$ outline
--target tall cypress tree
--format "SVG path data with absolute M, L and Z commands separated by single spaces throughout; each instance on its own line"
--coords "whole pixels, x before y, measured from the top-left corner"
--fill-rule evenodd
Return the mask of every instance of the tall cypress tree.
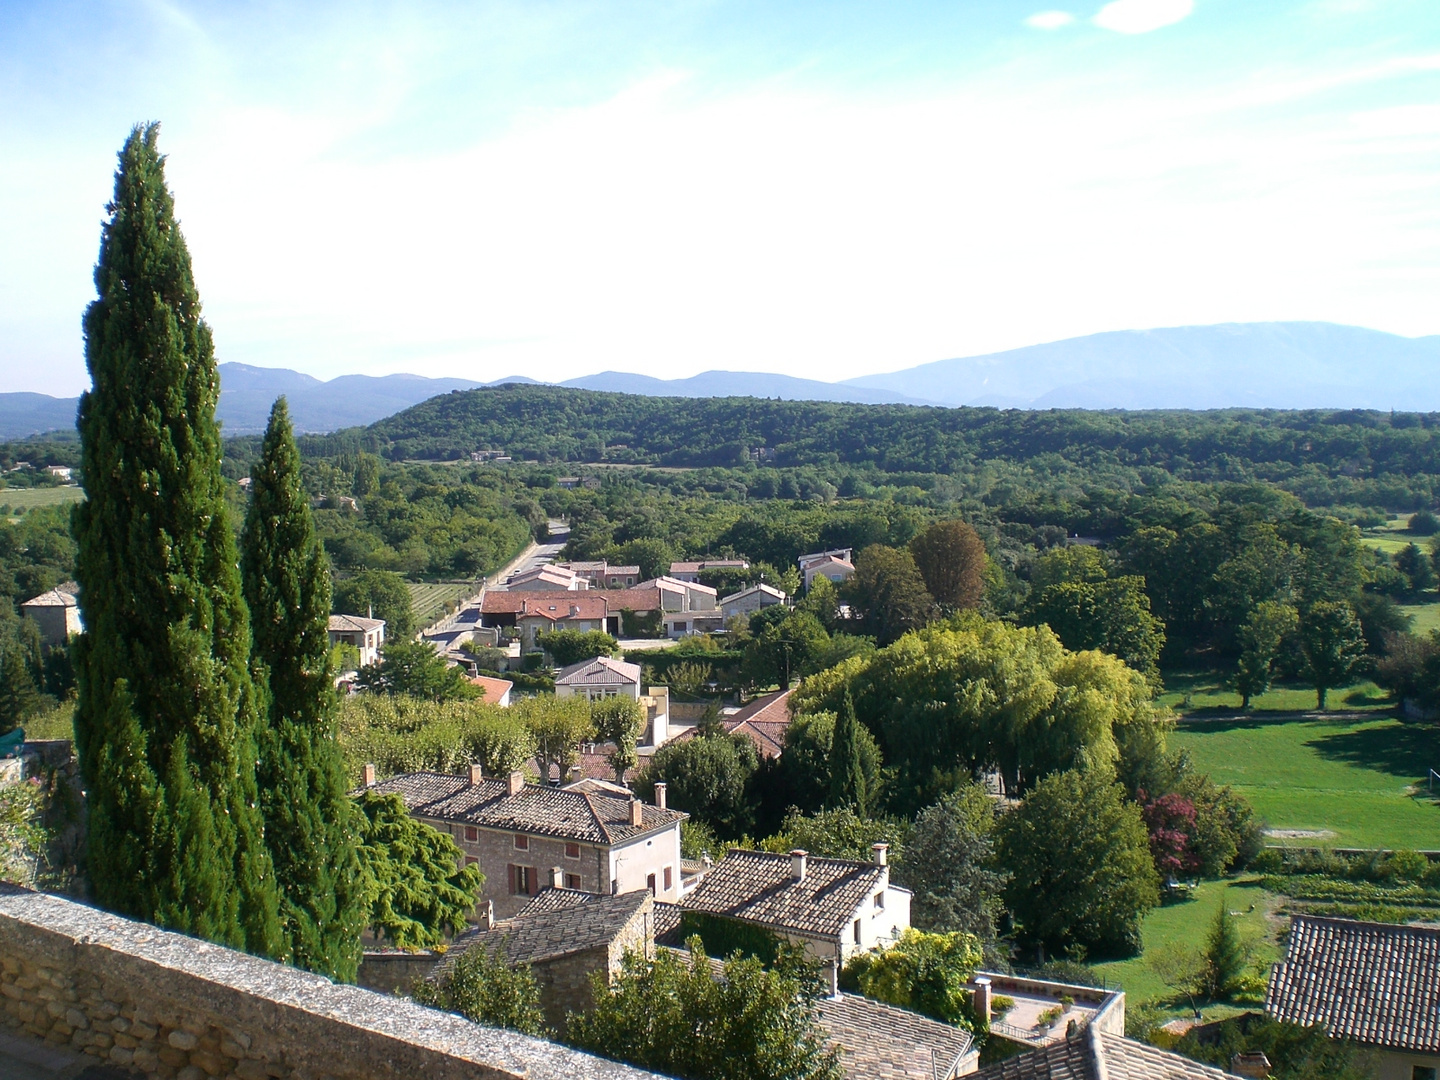
M 280 894 L 280 920 L 293 963 L 344 981 L 354 981 L 360 958 L 360 936 L 368 914 L 357 849 L 359 822 L 348 788 L 335 728 L 335 696 L 329 662 L 327 625 L 331 596 L 327 559 L 314 531 L 286 402 L 282 396 L 273 406 L 259 461 L 252 471 L 251 498 L 240 551 L 243 589 L 250 616 L 257 681 L 268 687 L 259 746 L 260 801 Z
M 830 759 L 830 792 L 829 805 L 833 808 L 850 807 L 863 818 L 867 811 L 867 797 L 865 775 L 861 757 L 859 727 L 851 695 L 847 688 L 835 724 Z
M 87 868 L 97 902 L 124 914 L 261 954 L 276 955 L 280 948 L 273 870 L 265 847 L 255 781 L 256 696 L 249 671 L 250 630 L 240 587 L 236 548 L 222 490 L 220 438 L 214 415 L 219 388 L 210 330 L 205 323 L 157 146 L 158 124 L 134 128 L 122 150 L 95 274 L 98 297 L 84 313 L 85 351 L 93 387 L 81 399 L 79 414 L 86 500 L 76 508 L 77 576 L 86 631 L 77 647 L 77 747 L 88 793 L 89 834 Z

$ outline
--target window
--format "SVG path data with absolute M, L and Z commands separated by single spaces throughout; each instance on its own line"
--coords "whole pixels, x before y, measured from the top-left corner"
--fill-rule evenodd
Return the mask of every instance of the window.
M 874 897 L 874 907 L 878 910 L 883 910 L 885 905 L 884 900 L 884 891 L 877 893 Z
M 652 895 L 653 896 L 656 892 L 656 877 L 653 873 L 648 875 L 647 874 L 646 883 L 647 888 Z
M 566 843 L 565 848 L 565 857 L 575 859 L 580 858 L 580 845 L 577 843 Z
M 515 895 L 536 895 L 539 890 L 539 876 L 536 868 L 511 864 L 508 868 L 510 892 Z
M 671 866 L 666 866 L 663 871 L 664 890 L 667 892 L 671 891 L 673 887 L 673 875 Z
M 515 850 L 529 850 L 528 836 L 521 834 L 515 834 L 513 843 Z
M 1437 1069 L 1434 1067 L 1420 1066 L 1413 1066 L 1411 1080 L 1437 1080 Z
M 470 826 L 466 826 L 464 833 L 464 837 L 467 842 L 478 842 L 478 828 Z
M 581 888 L 581 879 L 579 874 L 567 873 L 565 876 L 565 888 L 577 890 Z
M 466 856 L 464 861 L 466 866 L 470 866 L 478 864 L 478 858 L 471 856 Z
M 853 932 L 854 942 L 857 944 L 861 944 L 862 940 L 862 925 L 861 920 L 856 919 L 853 925 Z

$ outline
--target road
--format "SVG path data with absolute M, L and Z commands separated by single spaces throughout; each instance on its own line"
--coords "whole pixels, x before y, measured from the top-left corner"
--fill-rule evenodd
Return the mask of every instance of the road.
M 443 653 L 452 648 L 461 640 L 469 640 L 468 636 L 480 623 L 482 601 L 486 591 L 504 591 L 509 578 L 519 573 L 554 561 L 569 539 L 569 526 L 562 521 L 550 520 L 549 525 L 550 537 L 544 544 L 531 544 L 523 554 L 496 572 L 477 595 L 466 601 L 453 615 L 424 631 L 424 638 L 432 643 Z
M 493 577 L 493 583 L 487 585 L 487 589 L 502 591 L 506 588 L 505 581 L 516 575 L 554 561 L 569 539 L 569 528 L 566 523 L 552 520 L 548 523 L 551 537 L 545 543 L 534 545 L 521 557 L 504 568 Z

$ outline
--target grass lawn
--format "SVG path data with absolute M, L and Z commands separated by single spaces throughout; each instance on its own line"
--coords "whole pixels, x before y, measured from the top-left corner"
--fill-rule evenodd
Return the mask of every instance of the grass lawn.
M 1278 959 L 1279 951 L 1274 939 L 1274 928 L 1266 916 L 1280 903 L 1279 898 L 1265 891 L 1254 878 L 1246 877 L 1237 880 L 1204 882 L 1194 892 L 1189 900 L 1152 909 L 1143 922 L 1144 949 L 1148 951 L 1178 941 L 1194 948 L 1203 948 L 1210 925 L 1222 897 L 1227 910 L 1242 912 L 1239 919 L 1244 937 L 1253 943 L 1256 963 L 1267 967 Z M 1175 996 L 1149 968 L 1143 955 L 1132 959 L 1094 965 L 1094 970 L 1112 986 L 1119 985 L 1127 994 L 1127 1004 L 1132 1007 L 1148 1001 L 1165 1000 L 1168 1005 Z M 1203 1008 L 1207 1019 L 1218 1019 L 1257 1006 L 1251 1005 L 1216 1005 Z M 1189 1013 L 1187 1002 L 1180 998 L 1174 1005 L 1177 1012 Z
M 1299 846 L 1440 849 L 1440 801 L 1427 798 L 1420 783 L 1429 767 L 1440 769 L 1440 744 L 1432 726 L 1405 722 L 1389 717 L 1339 719 L 1313 718 L 1269 718 L 1258 716 L 1182 721 L 1172 737 L 1172 745 L 1186 749 L 1198 768 L 1244 795 L 1271 829 L 1326 830 L 1334 836 L 1289 840 Z
M 1400 611 L 1412 618 L 1411 632 L 1420 635 L 1426 635 L 1433 631 L 1440 630 L 1440 601 L 1430 603 L 1410 605 L 1401 605 Z
M 0 488 L 0 505 L 8 504 L 13 507 L 22 507 L 28 510 L 36 507 L 66 504 L 80 501 L 83 497 L 83 490 L 77 486 L 26 488 Z
M 1211 710 L 1240 710 L 1241 696 L 1227 685 L 1228 680 L 1214 671 L 1196 673 L 1166 673 L 1164 677 L 1166 691 L 1158 698 L 1159 702 L 1183 714 Z M 1314 688 L 1300 685 L 1278 685 L 1252 700 L 1252 711 L 1302 712 L 1316 710 L 1317 700 Z M 1372 682 L 1366 680 L 1344 688 L 1332 689 L 1327 698 L 1327 707 L 1333 709 L 1355 710 L 1388 709 L 1391 704 L 1386 694 Z M 1435 605 L 1435 617 L 1440 621 L 1440 605 Z

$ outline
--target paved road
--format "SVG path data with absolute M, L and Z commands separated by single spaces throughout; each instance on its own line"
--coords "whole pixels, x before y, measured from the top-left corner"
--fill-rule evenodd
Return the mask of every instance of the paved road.
M 467 636 L 480 623 L 482 598 L 487 590 L 505 591 L 505 580 L 514 575 L 553 561 L 568 541 L 569 529 L 564 522 L 551 520 L 549 524 L 550 536 L 546 543 L 533 545 L 521 556 L 497 572 L 492 581 L 483 588 L 480 593 L 466 601 L 454 614 L 424 632 L 425 638 L 435 643 L 442 652 L 453 646 L 456 641 Z
M 504 569 L 487 588 L 501 591 L 505 588 L 504 579 L 554 561 L 569 539 L 569 527 L 562 521 L 549 521 L 550 537 L 546 543 L 536 545 L 526 556 Z

